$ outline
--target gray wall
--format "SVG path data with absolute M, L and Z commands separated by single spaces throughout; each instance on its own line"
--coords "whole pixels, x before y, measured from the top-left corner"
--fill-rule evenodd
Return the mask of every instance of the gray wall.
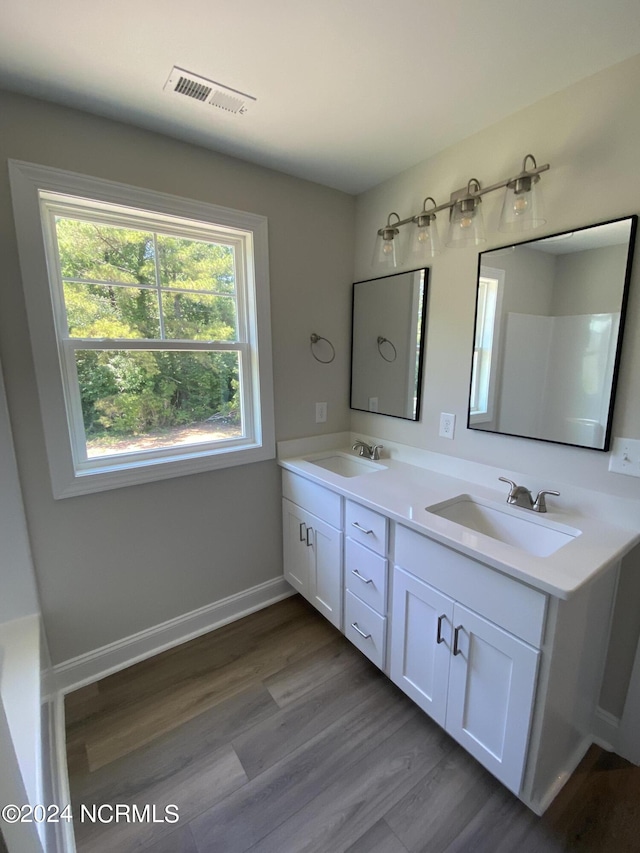
M 523 156 L 532 151 L 539 163 L 551 162 L 551 170 L 540 179 L 549 219 L 539 235 L 555 233 L 639 212 L 640 206 L 640 174 L 637 163 L 640 128 L 640 57 L 635 57 L 569 87 L 517 113 L 358 196 L 356 218 L 356 276 L 368 278 L 373 237 L 391 209 L 404 218 L 420 209 L 427 193 L 441 203 L 452 190 L 464 186 L 473 174 L 486 186 L 517 172 Z M 433 261 L 430 274 L 430 292 L 422 417 L 419 423 L 400 422 L 367 413 L 352 413 L 352 430 L 511 470 L 532 472 L 561 491 L 564 482 L 640 501 L 640 479 L 608 472 L 608 454 L 465 429 L 475 301 L 477 250 L 447 250 Z M 601 700 L 604 709 L 620 714 L 640 627 L 639 549 L 626 560 L 614 621 L 607 671 Z M 637 387 L 640 370 L 640 253 L 636 251 L 628 308 L 613 426 L 613 435 L 640 439 L 640 394 Z M 483 207 L 489 237 L 483 249 L 508 244 L 508 236 L 496 231 L 501 205 L 500 192 L 484 197 Z M 454 441 L 438 438 L 439 412 L 452 412 L 458 415 Z
M 550 162 L 551 170 L 542 176 L 539 186 L 545 197 L 547 224 L 538 232 L 542 236 L 624 216 L 640 210 L 640 173 L 637 168 L 637 141 L 640 136 L 640 57 L 632 58 L 546 98 L 401 173 L 358 197 L 356 212 L 356 278 L 370 277 L 371 252 L 376 231 L 392 209 L 404 218 L 420 210 L 426 193 L 441 203 L 474 175 L 486 186 L 518 172 L 524 154 L 532 152 L 540 164 Z M 353 430 L 449 455 L 474 460 L 512 470 L 533 471 L 553 484 L 563 482 L 640 500 L 640 479 L 609 473 L 606 453 L 557 446 L 465 429 L 474 320 L 477 249 L 448 249 L 432 261 L 422 415 L 420 424 L 390 420 L 371 413 L 353 413 Z M 640 368 L 640 253 L 634 264 L 613 428 L 615 435 L 640 439 L 640 396 L 636 377 Z M 510 243 L 510 236 L 496 231 L 502 202 L 500 191 L 485 196 L 482 204 L 488 236 L 483 251 Z M 457 414 L 457 427 L 454 441 L 438 438 L 439 413 L 450 412 Z M 447 218 L 440 214 L 442 229 Z
M 54 663 L 60 662 L 281 575 L 280 478 L 276 462 L 265 462 L 54 502 L 52 497 L 19 270 L 6 164 L 10 157 L 65 169 L 265 215 L 269 223 L 271 298 L 277 439 L 348 429 L 348 350 L 353 252 L 353 199 L 348 195 L 148 132 L 58 106 L 7 93 L 0 93 L 0 276 L 0 344 L 18 464 L 44 619 Z M 312 330 L 333 340 L 338 354 L 332 365 L 317 365 L 308 349 Z M 316 426 L 314 401 L 328 401 L 328 423 Z
M 26 524 L 5 393 L 2 371 L 0 366 L 0 573 L 0 623 L 39 613 L 39 603 L 29 545 Z

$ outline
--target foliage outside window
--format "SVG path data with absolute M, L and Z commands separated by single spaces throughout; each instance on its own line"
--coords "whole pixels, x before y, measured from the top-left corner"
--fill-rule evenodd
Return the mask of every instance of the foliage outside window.
M 184 473 L 273 456 L 272 438 L 265 440 L 263 425 L 265 401 L 259 361 L 256 273 L 253 220 L 263 219 L 229 211 L 233 219 L 252 221 L 244 228 L 55 191 L 40 188 L 37 193 L 44 237 L 43 252 L 46 260 L 69 447 L 76 486 L 56 488 L 54 471 L 54 492 L 61 496 Z M 79 479 L 101 479 L 103 484 L 78 485 Z

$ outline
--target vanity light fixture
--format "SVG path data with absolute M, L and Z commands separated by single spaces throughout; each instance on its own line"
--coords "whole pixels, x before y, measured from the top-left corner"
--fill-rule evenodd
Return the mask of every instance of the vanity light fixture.
M 473 178 L 468 181 L 466 193 L 456 200 L 451 208 L 449 228 L 446 242 L 446 246 L 456 248 L 478 245 L 486 241 L 484 222 L 480 205 L 482 200 L 479 194 L 481 189 L 478 179 Z
M 436 222 L 436 214 L 426 209 L 427 202 L 431 202 L 434 210 L 437 206 L 435 201 L 431 196 L 424 199 L 422 211 L 412 219 L 415 226 L 412 230 L 410 249 L 411 260 L 419 265 L 441 253 L 441 245 Z
M 386 226 L 379 229 L 377 233 L 373 256 L 372 265 L 381 270 L 392 270 L 397 268 L 401 262 L 399 243 L 399 229 L 396 225 L 401 221 L 399 216 L 396 212 L 391 212 L 388 217 Z M 395 216 L 398 222 L 392 225 L 391 218 Z
M 537 185 L 540 179 L 539 175 L 536 171 L 537 164 L 533 155 L 527 154 L 524 159 L 521 173 L 507 182 L 498 231 L 509 233 L 521 232 L 539 227 L 546 222 L 543 209 L 542 199 Z M 527 163 L 530 159 L 533 165 L 533 170 L 527 171 Z
M 412 259 L 420 258 L 424 262 L 440 253 L 440 244 L 435 221 L 437 212 L 449 210 L 450 220 L 446 243 L 447 247 L 462 247 L 478 245 L 486 240 L 481 207 L 482 196 L 499 189 L 505 189 L 505 196 L 499 227 L 500 231 L 521 232 L 536 228 L 545 223 L 538 184 L 542 173 L 550 169 L 549 163 L 538 167 L 533 154 L 527 154 L 523 161 L 521 173 L 483 188 L 476 178 L 470 179 L 466 188 L 452 193 L 448 202 L 436 206 L 434 198 L 428 197 L 423 201 L 423 209 L 417 214 L 402 220 L 396 212 L 389 214 L 386 226 L 378 230 L 372 265 L 381 269 L 394 270 L 401 264 L 398 236 L 403 226 L 410 224 L 414 226 L 410 247 Z M 430 201 L 434 205 L 427 210 L 426 203 Z M 396 222 L 391 222 L 392 217 L 396 218 Z

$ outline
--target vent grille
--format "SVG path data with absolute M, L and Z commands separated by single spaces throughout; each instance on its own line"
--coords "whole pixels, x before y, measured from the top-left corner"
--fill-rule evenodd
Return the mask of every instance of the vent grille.
M 244 115 L 256 100 L 256 98 L 177 67 L 174 67 L 164 87 L 164 91 L 168 93 L 187 97 L 206 105 L 237 115 Z
M 176 84 L 174 91 L 178 94 L 182 94 L 200 101 L 206 101 L 212 90 L 212 88 L 180 75 L 177 85 Z

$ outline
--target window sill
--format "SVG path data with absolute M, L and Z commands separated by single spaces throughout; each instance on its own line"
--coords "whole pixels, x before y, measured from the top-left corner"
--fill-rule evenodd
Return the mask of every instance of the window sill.
M 254 445 L 240 449 L 234 449 L 186 453 L 177 457 L 154 458 L 146 462 L 137 461 L 133 463 L 119 462 L 103 468 L 96 467 L 89 471 L 74 473 L 56 472 L 53 481 L 53 494 L 55 499 L 59 499 L 94 493 L 135 485 L 263 461 L 275 458 L 275 444 L 269 445 Z

